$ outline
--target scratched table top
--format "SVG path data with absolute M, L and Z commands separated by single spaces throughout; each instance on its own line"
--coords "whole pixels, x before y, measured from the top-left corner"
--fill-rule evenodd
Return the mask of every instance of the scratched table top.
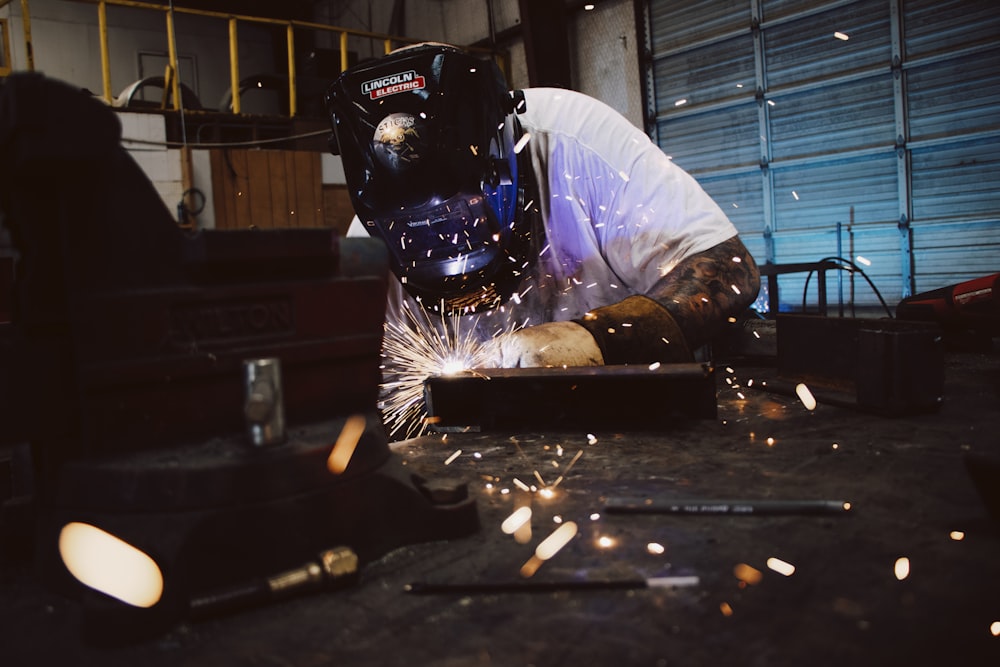
M 747 382 L 765 370 L 739 366 L 718 369 L 719 416 L 655 432 L 438 433 L 393 443 L 394 453 L 418 474 L 464 479 L 478 504 L 481 529 L 467 538 L 402 546 L 366 567 L 354 588 L 302 597 L 204 622 L 182 625 L 151 641 L 112 649 L 92 647 L 81 641 L 76 603 L 41 589 L 28 573 L 14 567 L 0 571 L 0 662 L 5 665 L 439 665 L 793 665 L 1000 664 L 1000 574 L 1000 535 L 964 465 L 968 454 L 1000 455 L 1000 354 L 948 354 L 945 401 L 939 412 L 891 419 L 824 404 L 809 411 L 798 398 L 753 390 Z M 836 513 L 774 515 L 607 513 L 609 498 L 658 499 L 830 500 L 849 503 L 849 510 Z M 543 559 L 538 556 L 539 544 L 568 524 L 575 534 Z M 506 519 L 525 506 L 531 518 L 513 533 L 501 529 Z M 416 595 L 411 584 L 442 585 L 450 589 Z M 604 582 L 608 586 L 585 588 L 579 582 Z

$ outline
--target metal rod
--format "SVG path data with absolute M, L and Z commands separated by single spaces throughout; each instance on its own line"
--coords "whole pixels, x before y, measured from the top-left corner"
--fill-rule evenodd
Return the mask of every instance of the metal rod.
M 110 59 L 108 43 L 108 31 L 106 9 L 106 2 L 102 1 L 98 4 L 99 36 L 104 100 L 109 104 L 113 101 L 113 97 L 110 68 Z
M 286 27 L 287 43 L 288 71 L 289 83 L 289 116 L 294 117 L 297 112 L 296 68 L 295 63 L 294 27 L 291 23 Z
M 840 500 L 793 500 L 673 499 L 612 497 L 605 502 L 605 511 L 609 513 L 628 514 L 725 515 L 831 515 L 848 513 L 851 508 L 850 503 Z
M 229 19 L 229 46 L 230 58 L 231 100 L 232 114 L 240 114 L 240 97 L 238 47 L 237 20 L 234 16 Z

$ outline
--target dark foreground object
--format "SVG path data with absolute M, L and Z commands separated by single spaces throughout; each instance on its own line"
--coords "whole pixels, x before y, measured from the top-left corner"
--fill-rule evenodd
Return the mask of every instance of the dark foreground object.
M 79 605 L 40 587 L 28 570 L 9 566 L 0 571 L 0 658 L 4 665 L 370 665 L 964 665 L 999 665 L 1000 639 L 991 635 L 991 624 L 1000 620 L 1000 533 L 965 465 L 968 457 L 1000 455 L 996 418 L 1000 397 L 1000 354 L 948 354 L 945 359 L 945 402 L 934 412 L 894 419 L 823 403 L 810 412 L 794 397 L 753 391 L 767 370 L 736 365 L 718 368 L 719 416 L 659 432 L 450 433 L 400 442 L 393 447 L 410 471 L 468 480 L 484 527 L 469 537 L 402 547 L 367 566 L 354 587 L 292 599 L 229 616 L 180 626 L 154 641 L 113 649 L 96 649 L 81 642 Z M 608 514 L 604 505 L 612 497 L 850 501 L 847 515 L 779 516 Z M 518 574 L 543 539 L 569 520 L 578 524 L 578 535 L 526 580 Z M 522 544 L 499 528 L 517 506 L 532 506 L 531 535 Z M 698 576 L 697 586 L 649 587 L 621 584 L 668 576 Z M 415 595 L 404 590 L 409 583 L 466 584 L 453 593 Z M 790 577 L 768 568 L 772 557 L 795 567 Z M 556 484 L 549 499 L 529 488 Z M 897 579 L 897 562 L 909 564 L 908 575 Z M 540 582 L 527 592 L 523 582 Z M 609 584 L 558 585 L 594 581 Z

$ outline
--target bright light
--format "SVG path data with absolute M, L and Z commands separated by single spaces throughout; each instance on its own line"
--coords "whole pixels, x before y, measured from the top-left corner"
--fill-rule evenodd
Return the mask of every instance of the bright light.
M 991 634 L 995 637 L 1000 637 L 1000 621 L 995 621 L 990 625 L 990 630 Z
M 615 541 L 613 538 L 606 536 L 602 536 L 598 538 L 597 543 L 600 548 L 610 548 L 615 546 Z
M 955 541 L 962 541 L 965 537 L 965 533 L 962 531 L 950 531 L 950 538 Z
M 763 573 L 749 565 L 744 563 L 740 563 L 734 567 L 733 573 L 736 578 L 749 585 L 755 585 L 761 581 L 763 577 Z
M 592 4 L 588 4 L 584 5 L 584 11 L 590 11 L 594 9 L 596 5 Z
M 901 581 L 907 578 L 910 573 L 910 565 L 908 557 L 901 557 L 896 560 L 894 567 L 894 573 L 897 579 Z
M 796 393 L 800 400 L 807 410 L 811 411 L 815 409 L 817 405 L 816 400 L 807 386 L 800 382 L 795 388 Z
M 101 529 L 86 523 L 71 522 L 65 525 L 60 532 L 58 543 L 59 552 L 66 567 L 75 578 L 85 585 L 135 607 L 150 608 L 161 599 L 164 583 L 160 569 L 150 556 L 119 538 Z
M 661 543 L 651 542 L 646 545 L 647 552 L 654 555 L 661 555 L 665 552 L 665 548 Z
M 872 262 L 868 259 L 862 256 L 858 255 L 856 258 L 856 261 L 861 264 L 867 266 L 871 266 Z
M 572 521 L 567 521 L 561 525 L 550 535 L 538 545 L 535 552 L 535 556 L 543 561 L 550 559 L 560 551 L 577 533 L 577 524 Z
M 834 33 L 834 37 L 839 40 L 846 41 L 850 39 L 849 35 L 846 34 L 842 32 L 837 31 Z
M 687 104 L 688 102 L 689 101 L 685 98 L 681 98 L 683 99 L 676 100 L 674 103 L 675 107 L 679 107 Z
M 531 507 L 523 506 L 515 511 L 502 522 L 501 529 L 505 534 L 513 534 L 530 520 L 532 513 Z
M 464 371 L 466 368 L 463 360 L 447 360 L 442 364 L 441 371 L 441 375 L 454 375 Z
M 339 475 L 347 469 L 356 447 L 365 430 L 366 420 L 363 415 L 353 415 L 347 418 L 327 459 L 327 468 L 331 473 Z
M 795 568 L 793 565 L 778 558 L 772 557 L 765 562 L 768 568 L 784 576 L 790 576 L 795 573 Z

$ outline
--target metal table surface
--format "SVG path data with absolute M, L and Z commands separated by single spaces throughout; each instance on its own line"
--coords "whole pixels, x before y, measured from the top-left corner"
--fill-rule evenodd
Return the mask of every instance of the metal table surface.
M 482 529 L 469 538 L 401 547 L 368 566 L 352 589 L 307 596 L 217 619 L 183 625 L 152 641 L 114 648 L 96 648 L 80 641 L 78 606 L 39 587 L 28 571 L 0 569 L 0 662 L 5 665 L 431 665 L 443 667 L 474 665 L 833 665 L 1000 664 L 1000 629 L 990 630 L 1000 619 L 1000 533 L 964 466 L 970 454 L 1000 455 L 1000 353 L 949 353 L 946 363 L 946 398 L 939 412 L 892 419 L 822 404 L 810 412 L 797 398 L 753 390 L 748 384 L 762 368 L 719 368 L 719 418 L 677 424 L 660 432 L 608 432 L 469 433 L 427 436 L 395 443 L 394 450 L 416 473 L 465 479 L 478 500 Z M 606 499 L 621 496 L 671 498 L 825 499 L 850 501 L 851 511 L 833 515 L 721 515 L 611 514 L 603 510 Z M 570 520 L 578 525 L 578 535 L 526 579 L 519 572 L 545 537 Z M 696 586 L 581 589 L 576 582 L 642 580 L 662 576 L 697 576 Z M 519 540 L 501 530 L 501 522 L 522 504 L 532 507 L 531 538 Z M 423 595 L 405 591 L 413 581 L 469 585 L 469 589 Z M 795 567 L 789 576 L 768 567 L 772 557 Z M 510 590 L 475 590 L 481 584 L 510 584 Z

